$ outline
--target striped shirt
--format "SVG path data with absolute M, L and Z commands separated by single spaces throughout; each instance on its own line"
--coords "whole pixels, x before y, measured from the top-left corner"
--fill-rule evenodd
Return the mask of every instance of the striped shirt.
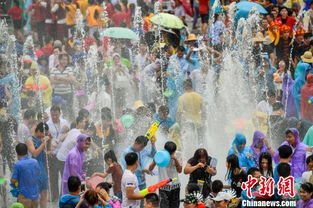
M 72 84 L 68 82 L 63 82 L 65 83 L 55 83 L 53 84 L 54 94 L 61 95 L 69 94 L 72 93 Z M 53 68 L 50 73 L 50 78 L 67 78 L 71 75 L 74 75 L 74 73 L 71 67 L 66 67 L 66 69 L 62 72 L 57 68 Z

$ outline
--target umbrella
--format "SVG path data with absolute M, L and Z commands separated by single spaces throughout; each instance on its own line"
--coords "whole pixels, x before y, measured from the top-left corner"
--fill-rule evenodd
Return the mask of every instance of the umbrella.
M 181 29 L 185 26 L 184 25 L 181 19 L 180 19 L 176 16 L 166 13 L 160 13 L 152 17 L 150 21 L 154 24 L 157 25 L 167 28 L 176 29 Z
M 252 8 L 256 7 L 257 11 L 262 14 L 266 14 L 268 13 L 260 4 L 252 2 L 244 1 L 240 2 L 237 5 L 236 19 L 245 18 L 247 18 L 249 14 L 249 13 L 252 9 Z
M 139 40 L 139 36 L 133 31 L 127 28 L 119 27 L 111 27 L 106 29 L 100 33 L 102 37 L 107 37 L 119 39 L 124 39 Z

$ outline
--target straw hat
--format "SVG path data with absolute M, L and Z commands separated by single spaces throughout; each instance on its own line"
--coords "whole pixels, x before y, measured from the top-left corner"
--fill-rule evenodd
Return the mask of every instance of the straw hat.
M 304 53 L 305 54 L 301 56 L 302 61 L 306 63 L 313 63 L 313 57 L 311 51 L 307 51 Z
M 144 105 L 144 103 L 140 100 L 136 100 L 138 101 L 135 101 L 132 107 L 133 110 L 137 110 L 139 107 L 143 107 Z
M 197 36 L 194 34 L 192 33 L 188 35 L 188 39 L 184 41 L 186 42 L 193 41 L 197 41 Z

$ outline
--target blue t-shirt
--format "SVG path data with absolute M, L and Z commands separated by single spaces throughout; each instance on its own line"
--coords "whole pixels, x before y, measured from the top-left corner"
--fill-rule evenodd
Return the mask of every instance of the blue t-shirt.
M 73 195 L 67 194 L 65 195 L 64 195 L 60 198 L 59 203 L 59 208 L 63 208 L 65 206 L 69 206 L 73 208 L 75 208 L 78 203 L 79 203 L 80 197 L 79 195 Z
M 20 194 L 24 195 L 27 199 L 35 200 L 39 198 L 39 184 L 40 168 L 38 163 L 37 160 L 30 158 L 26 156 L 17 162 L 14 166 L 12 177 L 12 179 L 16 179 L 18 182 L 18 188 L 20 192 Z

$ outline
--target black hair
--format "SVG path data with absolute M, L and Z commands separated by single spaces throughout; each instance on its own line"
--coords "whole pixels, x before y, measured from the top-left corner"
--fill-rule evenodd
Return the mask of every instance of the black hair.
M 190 161 L 190 164 L 193 166 L 197 164 L 198 164 L 199 159 L 203 158 L 203 156 L 208 164 L 210 159 L 210 158 L 208 154 L 206 149 L 202 148 L 200 148 L 196 150 L 193 156 Z
M 112 162 L 117 162 L 117 159 L 115 154 L 113 150 L 109 150 L 109 151 L 105 153 L 104 158 L 104 159 L 106 162 L 109 158 L 110 160 L 111 158 Z
M 177 146 L 174 142 L 170 141 L 169 141 L 165 143 L 164 148 L 166 150 L 171 154 L 172 154 L 176 151 L 177 147 Z
M 70 62 L 70 56 L 69 55 L 65 53 L 60 53 L 62 54 L 59 54 L 58 58 L 60 61 L 63 57 L 67 57 L 68 61 L 69 62 Z M 68 64 L 69 64 L 70 63 L 68 63 Z
M 112 113 L 107 111 L 108 112 L 101 112 L 101 120 L 112 120 Z
M 288 159 L 292 154 L 292 148 L 288 145 L 283 145 L 278 148 L 279 155 L 281 159 Z
M 125 159 L 127 166 L 130 166 L 135 164 L 138 160 L 138 155 L 136 153 L 132 152 L 129 152 L 131 153 L 127 153 L 125 156 Z
M 14 0 L 14 4 L 19 7 L 20 5 L 18 0 Z
M 148 194 L 144 197 L 147 203 L 151 203 L 153 207 L 159 207 L 160 199 L 159 201 L 159 196 L 155 193 L 150 193 Z
M 247 175 L 252 175 L 252 177 L 255 172 L 260 172 L 260 170 L 256 167 L 252 167 L 248 170 Z
M 120 5 L 121 4 L 115 4 L 114 7 L 114 9 L 120 12 L 122 11 L 122 9 Z
M 266 92 L 267 97 L 271 98 L 269 97 L 275 97 L 276 95 L 275 91 L 271 90 L 270 90 Z
M 186 190 L 188 194 L 200 192 L 200 188 L 199 187 L 196 183 L 188 183 L 186 187 Z
M 284 107 L 282 103 L 280 102 L 276 102 L 271 106 L 273 107 L 273 111 L 277 111 L 281 109 L 284 109 Z
M 300 186 L 304 191 L 308 193 L 312 193 L 313 191 L 313 184 L 308 182 L 301 184 L 301 186 Z
M 27 120 L 31 118 L 35 118 L 36 114 L 36 112 L 35 111 L 31 109 L 27 109 L 24 113 L 23 118 L 25 120 Z
M 82 116 L 78 116 L 76 119 L 76 125 L 85 119 L 84 118 L 83 116 Z
M 23 143 L 20 143 L 16 145 L 15 149 L 18 156 L 23 156 L 28 154 L 28 150 L 27 145 Z
M 271 13 L 267 14 L 267 16 L 269 16 L 273 19 L 275 19 L 274 15 Z
M 60 107 L 56 105 L 53 105 L 50 110 L 50 112 L 56 112 L 56 111 L 60 113 L 61 111 Z
M 304 35 L 304 39 L 307 39 L 312 37 L 312 33 L 305 33 Z
M 291 170 L 291 166 L 287 163 L 281 163 L 279 164 L 278 164 L 277 168 L 278 176 L 281 177 L 285 178 L 289 176 L 290 176 Z
M 156 113 L 156 108 L 155 103 L 147 103 L 146 106 L 152 113 L 152 114 Z
M 182 46 L 178 46 L 177 49 L 177 51 L 184 52 L 185 50 L 186 49 Z
M 307 165 L 311 162 L 313 161 L 313 155 L 311 155 L 306 158 L 306 163 Z
M 68 179 L 68 188 L 69 192 L 75 192 L 79 191 L 81 184 L 81 179 L 80 181 L 79 177 L 75 176 L 70 176 Z
M 142 145 L 146 146 L 149 140 L 146 136 L 138 136 L 135 141 L 135 143 L 140 144 L 144 144 Z
M 90 114 L 89 111 L 83 108 L 84 109 L 80 109 L 78 113 L 78 116 L 83 116 L 84 118 L 85 114 L 89 114 L 88 115 Z
M 272 157 L 270 153 L 266 152 L 262 152 L 259 157 L 259 169 L 262 175 L 264 174 L 264 171 L 261 165 L 262 161 L 262 159 L 266 159 L 268 162 L 268 171 L 271 176 L 273 176 L 273 170 L 272 161 Z
M 84 197 L 86 201 L 89 204 L 87 205 L 93 206 L 97 204 L 99 199 L 97 192 L 92 190 L 87 190 L 84 195 Z
M 112 187 L 113 186 L 109 183 L 105 182 L 103 182 L 99 183 L 96 187 L 99 187 L 100 189 L 104 189 L 108 194 L 109 192 Z
M 294 135 L 294 132 L 289 129 L 288 128 L 285 132 L 285 134 L 286 136 L 291 133 L 292 134 Z
M 226 159 L 227 162 L 230 166 L 229 170 L 227 170 L 226 177 L 227 179 L 232 177 L 230 176 L 232 175 L 234 170 L 238 168 L 239 170 L 240 168 L 239 164 L 239 160 L 237 156 L 238 155 L 232 154 L 230 155 L 228 155 Z
M 35 132 L 39 132 L 38 131 L 43 133 L 44 132 L 49 130 L 49 126 L 45 123 L 41 122 L 36 126 L 35 131 Z
M 212 183 L 212 191 L 213 193 L 217 193 L 223 190 L 223 182 L 219 180 L 214 180 Z
M 183 86 L 184 90 L 192 90 L 193 88 L 192 87 L 192 83 L 191 79 L 187 79 L 183 82 Z
M 162 111 L 162 113 L 166 113 L 169 114 L 169 108 L 167 106 L 163 105 L 159 107 L 158 111 L 159 115 Z

